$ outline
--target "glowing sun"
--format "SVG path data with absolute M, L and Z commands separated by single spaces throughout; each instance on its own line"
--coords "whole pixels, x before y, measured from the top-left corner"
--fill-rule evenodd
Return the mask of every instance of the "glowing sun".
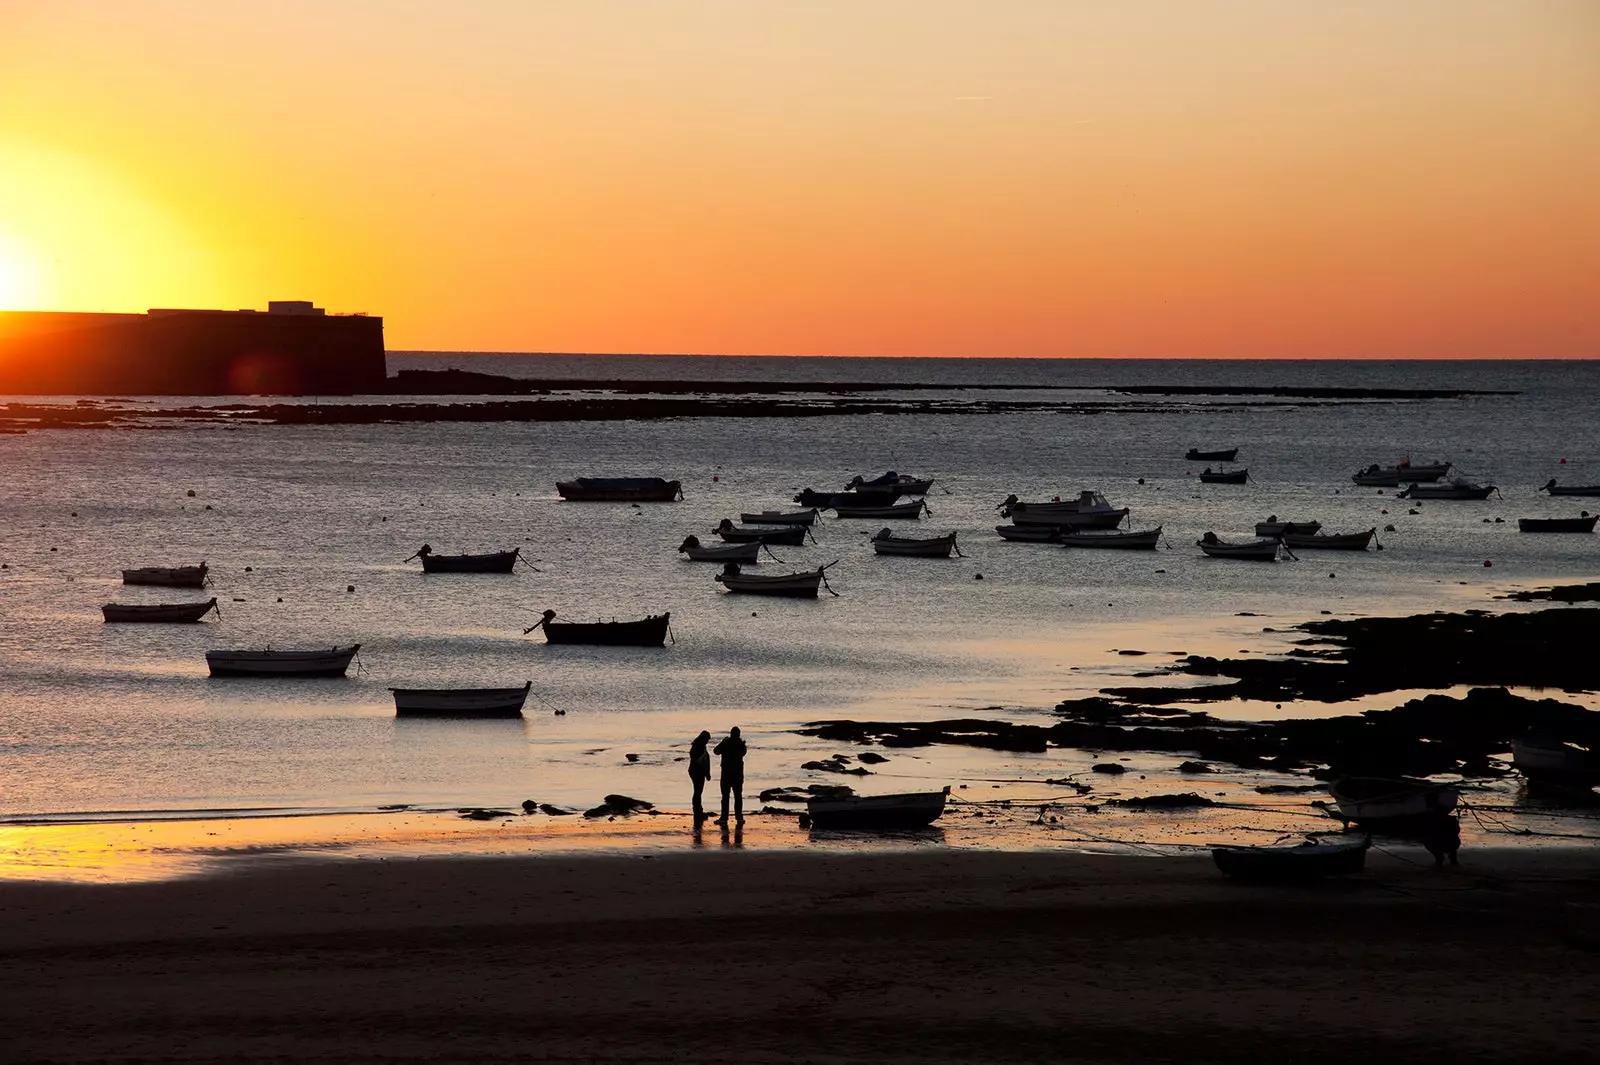
M 35 309 L 41 296 L 41 278 L 34 259 L 27 248 L 18 241 L 0 233 L 0 310 Z

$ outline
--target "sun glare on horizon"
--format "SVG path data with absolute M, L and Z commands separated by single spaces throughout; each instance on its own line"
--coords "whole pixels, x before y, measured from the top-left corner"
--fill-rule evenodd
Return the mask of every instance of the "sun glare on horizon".
M 44 309 L 44 288 L 36 256 L 20 241 L 0 232 L 0 311 Z

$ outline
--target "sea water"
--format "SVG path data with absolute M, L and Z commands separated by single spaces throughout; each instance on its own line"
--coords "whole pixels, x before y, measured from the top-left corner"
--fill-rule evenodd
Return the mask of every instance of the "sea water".
M 1080 411 L 539 423 L 427 423 L 314 427 L 249 424 L 42 432 L 0 437 L 0 818 L 106 816 L 119 811 L 358 810 L 383 805 L 502 805 L 525 797 L 582 807 L 613 791 L 683 806 L 685 746 L 698 730 L 741 725 L 751 743 L 750 788 L 840 779 L 800 767 L 841 748 L 795 734 L 802 723 L 829 718 L 901 720 L 980 716 L 1047 722 L 1056 701 L 1139 680 L 1184 653 L 1261 654 L 1286 649 L 1291 624 L 1323 616 L 1507 607 L 1491 598 L 1506 589 L 1600 577 L 1600 536 L 1520 536 L 1515 518 L 1573 514 L 1600 501 L 1549 498 L 1534 490 L 1547 480 L 1600 483 L 1600 363 L 1166 362 L 408 355 L 391 357 L 391 368 L 453 366 L 534 377 L 873 382 L 1008 385 L 998 397 L 1093 403 Z M 795 492 L 891 469 L 937 479 L 920 523 L 821 520 L 814 545 L 775 548 L 758 570 L 778 574 L 828 564 L 829 592 L 814 601 L 727 595 L 712 579 L 718 566 L 682 561 L 677 544 L 745 511 L 790 507 Z M 1087 551 L 1003 542 L 993 532 L 1002 498 L 1068 498 L 1088 488 L 1131 510 L 1133 528 L 1163 527 L 1166 543 L 1156 552 Z M 1041 780 L 1087 769 L 1091 753 L 1012 754 L 937 748 L 897 753 L 871 776 L 843 779 L 866 792 L 993 780 Z M 1241 539 L 1270 514 L 1339 532 L 1378 528 L 1383 551 L 1311 554 L 1272 565 L 1206 559 L 1193 544 L 1204 531 Z M 196 626 L 102 624 L 100 604 L 186 601 L 196 593 L 121 585 L 122 567 L 195 563 L 210 564 L 222 617 Z M 360 642 L 359 664 L 342 680 L 211 679 L 203 655 L 213 647 L 322 647 Z M 534 682 L 522 721 L 417 721 L 395 718 L 389 686 L 517 686 Z M 1447 458 L 1501 497 L 1414 505 L 1348 480 L 1359 466 Z M 673 641 L 661 649 L 551 647 L 524 631 L 546 607 L 573 621 L 671 612 Z M 1430 400 L 1327 400 L 1253 396 L 1125 396 L 1111 385 L 1470 388 L 1517 393 Z M 683 502 L 646 505 L 562 503 L 554 482 L 581 475 L 658 475 L 683 481 Z M 443 554 L 520 548 L 529 565 L 510 575 L 424 575 L 410 556 L 425 542 Z M 877 558 L 866 540 L 884 524 L 910 536 L 958 532 L 960 559 Z M 1199 485 L 1185 449 L 1238 447 L 1252 479 L 1246 486 Z M 983 401 L 996 393 L 936 391 L 929 398 Z M 1360 707 L 1291 707 L 1283 713 L 1352 713 Z M 1173 758 L 1130 757 L 1153 773 Z

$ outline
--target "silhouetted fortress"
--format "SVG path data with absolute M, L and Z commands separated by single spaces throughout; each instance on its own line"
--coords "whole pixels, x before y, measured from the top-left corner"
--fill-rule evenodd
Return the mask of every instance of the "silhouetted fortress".
M 103 314 L 48 312 L 0 312 L 0 395 L 343 395 L 383 391 L 386 373 L 382 318 L 363 315 L 331 315 L 305 301 L 276 301 L 262 311 L 153 309 L 146 314 Z

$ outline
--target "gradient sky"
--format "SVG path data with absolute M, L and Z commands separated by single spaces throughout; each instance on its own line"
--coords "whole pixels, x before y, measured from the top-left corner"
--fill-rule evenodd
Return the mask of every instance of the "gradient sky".
M 384 314 L 390 349 L 1119 357 L 1600 357 L 1600 3 L 1455 0 L 981 0 L 484 0 L 456 3 L 397 0 L 0 0 L 0 309 L 140 310 L 153 306 L 263 306 L 268 299 L 310 298 L 334 310 Z

